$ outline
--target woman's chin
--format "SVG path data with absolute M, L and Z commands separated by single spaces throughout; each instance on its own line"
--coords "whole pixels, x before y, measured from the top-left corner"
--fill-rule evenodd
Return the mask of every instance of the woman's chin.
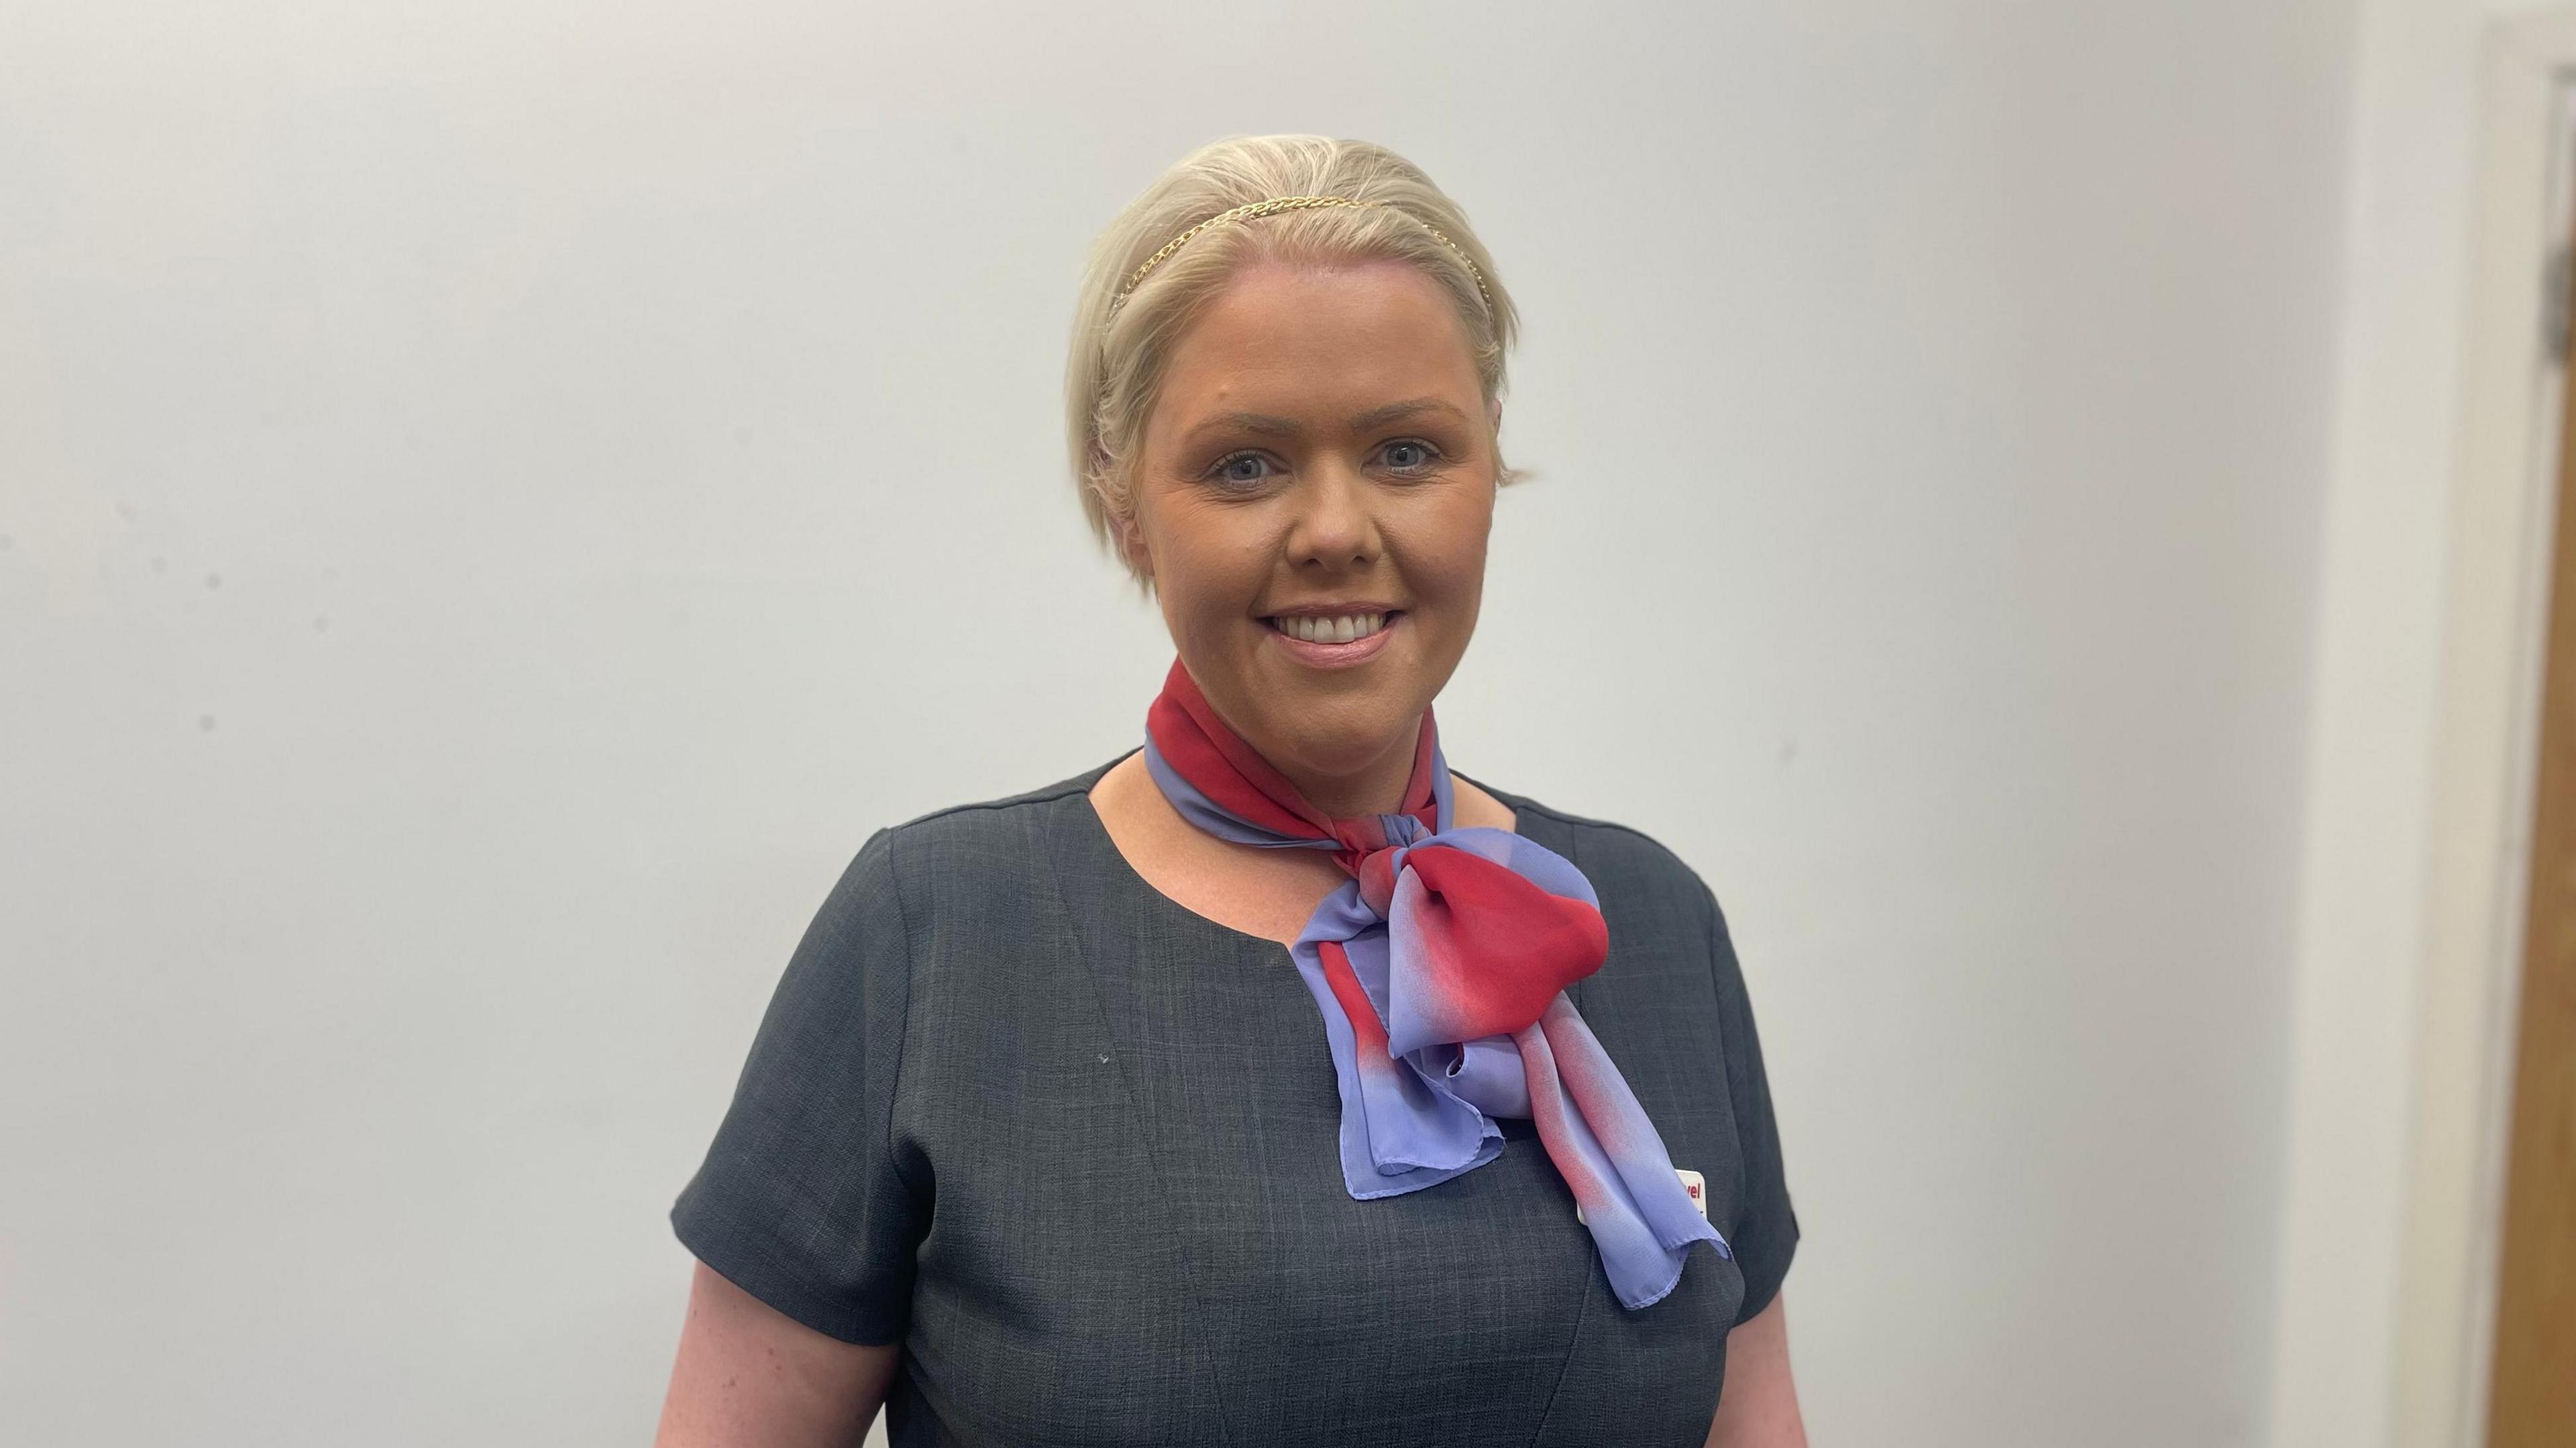
M 1262 755 L 1284 771 L 1308 780 L 1358 775 L 1382 766 L 1389 751 L 1410 751 L 1427 698 L 1418 639 L 1404 620 L 1380 635 L 1388 641 L 1351 666 L 1314 667 L 1266 624 L 1247 655 L 1235 655 L 1235 683 L 1218 709 Z M 1246 718 L 1235 720 L 1237 701 Z
M 1270 744 L 1261 751 L 1283 770 L 1315 779 L 1358 775 L 1380 764 L 1390 751 L 1411 749 L 1420 711 L 1387 706 L 1356 709 L 1325 707 L 1317 714 L 1269 720 L 1262 734 Z

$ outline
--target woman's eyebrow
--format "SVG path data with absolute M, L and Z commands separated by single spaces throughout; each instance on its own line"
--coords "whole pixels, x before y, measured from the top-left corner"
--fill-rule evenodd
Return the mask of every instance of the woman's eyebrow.
M 1349 426 L 1352 431 L 1363 431 L 1426 412 L 1441 412 L 1461 421 L 1466 421 L 1466 414 L 1452 403 L 1438 397 L 1424 396 L 1387 404 L 1362 413 L 1352 418 Z
M 1238 430 L 1273 436 L 1295 436 L 1303 431 L 1302 425 L 1292 419 L 1247 412 L 1235 411 L 1210 416 L 1194 426 L 1186 436 L 1185 441 L 1207 432 L 1219 430 Z
M 1211 416 L 1194 426 L 1187 437 L 1192 438 L 1212 430 L 1238 430 L 1271 436 L 1294 437 L 1304 432 L 1303 425 L 1294 419 L 1242 411 L 1233 411 Z M 1440 412 L 1461 420 L 1466 416 L 1459 408 L 1444 399 L 1425 396 L 1389 403 L 1356 415 L 1349 421 L 1348 429 L 1356 433 L 1426 412 Z

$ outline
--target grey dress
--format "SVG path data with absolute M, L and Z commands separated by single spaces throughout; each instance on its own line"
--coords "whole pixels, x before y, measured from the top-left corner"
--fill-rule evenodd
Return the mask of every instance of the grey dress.
M 1734 1259 L 1695 1246 L 1675 1292 L 1642 1311 L 1619 1307 L 1567 1189 L 1526 1121 L 1511 1121 L 1501 1157 L 1436 1187 L 1363 1203 L 1347 1195 L 1336 1147 L 1341 1104 L 1317 1006 L 1281 945 L 1210 922 L 1153 889 L 1123 860 L 1086 795 L 1116 760 L 1032 793 L 942 810 L 869 837 L 791 958 L 706 1160 L 671 1212 L 680 1240 L 714 1270 L 785 1314 L 838 1339 L 905 1347 L 886 1410 L 894 1444 L 1701 1444 L 1721 1388 L 1727 1332 L 1773 1299 L 1798 1240 L 1750 1009 L 1722 914 L 1698 875 L 1650 837 L 1482 785 L 1516 812 L 1520 832 L 1573 861 L 1597 888 L 1612 942 L 1606 966 L 1569 992 L 1661 1133 L 1674 1165 L 1699 1170 Z

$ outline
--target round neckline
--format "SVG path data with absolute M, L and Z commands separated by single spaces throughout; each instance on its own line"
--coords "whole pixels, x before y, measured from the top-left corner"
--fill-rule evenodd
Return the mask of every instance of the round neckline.
M 1242 948 L 1258 948 L 1293 963 L 1293 951 L 1280 941 L 1230 927 L 1179 902 L 1145 879 L 1119 848 L 1090 796 L 1090 789 L 1106 771 L 1124 761 L 1123 754 L 1093 773 L 1074 797 L 1086 831 L 1094 846 L 1113 861 L 1116 875 L 1127 889 L 1144 897 L 1156 911 L 1188 921 L 1195 928 L 1221 936 Z
M 1277 939 L 1256 935 L 1225 924 L 1199 912 L 1168 895 L 1141 874 L 1116 843 L 1090 794 L 1103 775 L 1143 749 L 1140 744 L 1078 778 L 1080 787 L 1073 793 L 1085 828 L 1095 845 L 1115 862 L 1116 873 L 1128 887 L 1148 898 L 1156 909 L 1187 920 L 1242 947 L 1259 947 L 1293 962 L 1293 949 Z M 1529 816 L 1529 802 L 1452 768 L 1449 773 L 1470 783 L 1511 807 L 1514 815 L 1513 833 L 1553 849 L 1521 828 Z

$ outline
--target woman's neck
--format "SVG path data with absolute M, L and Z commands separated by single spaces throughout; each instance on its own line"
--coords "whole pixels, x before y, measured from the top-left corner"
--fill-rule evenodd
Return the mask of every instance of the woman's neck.
M 1334 819 L 1401 812 L 1413 774 L 1420 723 L 1418 715 L 1414 724 L 1401 735 L 1401 744 L 1393 745 L 1362 767 L 1346 774 L 1318 775 L 1273 763 L 1312 805 Z

